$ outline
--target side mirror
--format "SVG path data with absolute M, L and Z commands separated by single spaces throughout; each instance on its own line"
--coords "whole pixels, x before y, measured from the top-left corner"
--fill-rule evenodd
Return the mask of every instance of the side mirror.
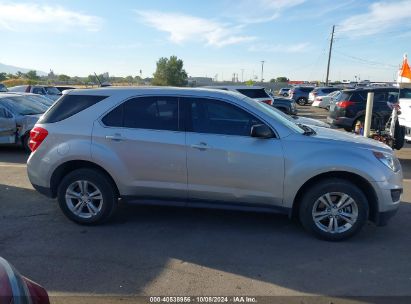
M 263 124 L 259 124 L 257 125 L 253 125 L 251 128 L 251 137 L 262 138 L 273 138 L 274 136 L 274 134 L 272 130 L 267 126 Z

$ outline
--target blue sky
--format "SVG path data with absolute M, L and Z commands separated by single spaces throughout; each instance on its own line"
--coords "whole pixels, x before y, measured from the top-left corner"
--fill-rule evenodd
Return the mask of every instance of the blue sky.
M 281 0 L 216 0 L 109 1 L 85 0 L 0 1 L 1 63 L 47 71 L 52 68 L 55 73 L 83 76 L 96 72 L 120 76 L 138 75 L 141 68 L 144 77 L 152 76 L 157 58 L 175 55 L 184 60 L 185 69 L 190 76 L 208 76 L 228 80 L 235 73 L 245 80 L 261 74 L 261 60 L 265 60 L 264 78 L 268 79 L 280 76 L 286 76 L 293 80 L 323 80 L 325 76 L 331 25 L 336 24 L 336 31 L 330 76 L 331 80 L 354 79 L 354 75 L 374 81 L 392 81 L 404 54 L 411 51 L 411 0 L 389 1 L 379 1 Z

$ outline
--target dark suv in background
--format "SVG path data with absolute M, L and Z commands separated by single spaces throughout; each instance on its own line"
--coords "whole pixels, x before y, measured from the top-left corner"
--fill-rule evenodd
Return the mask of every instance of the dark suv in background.
M 295 87 L 290 89 L 289 94 L 290 99 L 292 99 L 300 105 L 304 105 L 308 103 L 308 100 L 309 94 L 314 88 L 315 87 L 303 86 L 297 86 Z
M 327 122 L 335 126 L 344 128 L 347 131 L 352 131 L 358 121 L 364 122 L 365 118 L 365 112 L 368 92 L 374 92 L 373 115 L 371 128 L 375 129 L 379 127 L 377 123 L 385 124 L 389 119 L 393 110 L 388 106 L 387 102 L 398 103 L 399 89 L 394 87 L 374 88 L 371 87 L 343 90 L 338 100 L 330 106 L 329 116 L 327 118 Z

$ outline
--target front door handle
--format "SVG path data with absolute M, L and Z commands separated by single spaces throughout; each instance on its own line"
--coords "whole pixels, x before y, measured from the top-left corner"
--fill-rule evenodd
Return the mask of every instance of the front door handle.
M 198 143 L 200 144 L 195 144 L 191 145 L 191 147 L 197 149 L 202 150 L 206 150 L 212 148 L 205 143 L 203 142 Z
M 120 135 L 122 134 L 115 133 L 117 134 L 111 135 L 107 135 L 104 137 L 108 140 L 117 141 L 122 141 L 126 139 Z

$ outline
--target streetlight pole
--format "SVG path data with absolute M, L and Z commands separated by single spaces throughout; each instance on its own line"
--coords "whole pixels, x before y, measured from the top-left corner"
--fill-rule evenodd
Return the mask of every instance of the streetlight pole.
M 264 65 L 265 61 L 263 59 L 261 62 L 262 66 L 261 67 L 261 83 L 263 83 L 264 78 L 263 77 L 264 69 Z

